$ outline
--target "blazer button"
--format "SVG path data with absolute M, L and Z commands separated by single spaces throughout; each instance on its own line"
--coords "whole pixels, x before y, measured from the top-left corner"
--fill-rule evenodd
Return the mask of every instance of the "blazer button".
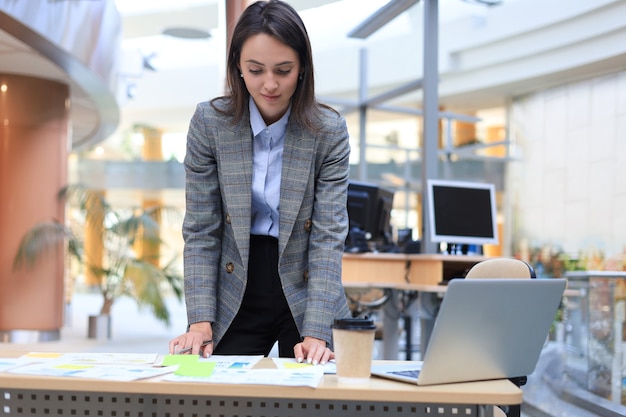
M 234 271 L 234 264 L 232 262 L 228 262 L 225 267 L 226 272 L 229 273 L 233 273 Z
M 230 214 L 226 214 L 225 220 L 227 224 L 231 224 L 231 219 Z
M 308 219 L 310 220 L 306 220 L 304 227 L 305 231 L 310 232 L 312 228 L 312 220 Z
M 308 281 L 309 277 L 309 271 L 307 270 L 305 270 L 303 274 L 303 279 L 306 283 Z

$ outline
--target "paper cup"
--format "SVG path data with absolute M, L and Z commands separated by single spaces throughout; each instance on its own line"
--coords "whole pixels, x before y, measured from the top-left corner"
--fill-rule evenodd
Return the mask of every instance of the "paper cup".
M 355 318 L 335 319 L 332 328 L 336 367 L 336 371 L 338 382 L 342 384 L 367 384 L 370 378 L 375 334 L 375 325 L 373 321 L 369 319 Z

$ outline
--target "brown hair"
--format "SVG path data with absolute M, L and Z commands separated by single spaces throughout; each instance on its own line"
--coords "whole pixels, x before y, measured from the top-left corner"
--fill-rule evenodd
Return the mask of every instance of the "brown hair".
M 316 101 L 314 83 L 314 73 L 310 41 L 304 24 L 297 12 L 288 4 L 280 0 L 256 1 L 247 7 L 241 15 L 234 29 L 227 60 L 227 81 L 226 107 L 216 106 L 213 99 L 213 107 L 221 113 L 232 117 L 232 124 L 239 122 L 245 113 L 249 103 L 249 95 L 238 66 L 243 45 L 249 37 L 259 34 L 266 34 L 273 37 L 293 49 L 298 54 L 301 68 L 301 75 L 291 101 L 291 116 L 299 124 L 313 131 L 321 129 L 317 122 L 322 108 L 329 108 Z

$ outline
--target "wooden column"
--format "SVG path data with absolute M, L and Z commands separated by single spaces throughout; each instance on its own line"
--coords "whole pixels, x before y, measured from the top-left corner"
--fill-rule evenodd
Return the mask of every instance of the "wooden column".
M 8 342 L 22 342 L 58 340 L 63 322 L 64 297 L 63 292 L 65 263 L 64 246 L 60 244 L 58 251 L 43 259 L 32 269 L 23 268 L 15 271 L 12 267 L 18 245 L 28 230 L 40 222 L 55 220 L 64 222 L 64 203 L 58 199 L 58 192 L 67 183 L 67 161 L 69 142 L 69 86 L 58 82 L 13 74 L 0 74 L 0 202 L 0 322 L 0 340 Z
M 228 51 L 234 28 L 240 16 L 250 2 L 247 0 L 227 0 L 226 3 L 226 18 L 227 42 L 226 46 Z
M 142 151 L 142 156 L 145 161 L 163 161 L 162 142 L 162 131 L 155 128 L 143 127 L 142 132 L 144 139 L 144 143 Z M 138 257 L 158 267 L 160 263 L 160 243 L 156 241 L 154 237 L 150 239 L 138 239 L 135 247 Z M 146 190 L 143 195 L 143 209 L 148 209 L 162 206 L 162 199 L 159 191 L 152 191 Z M 156 223 L 160 225 L 161 219 L 159 214 L 155 213 L 153 217 Z
M 91 213 L 86 219 L 85 225 L 84 246 L 85 256 L 89 265 L 96 267 L 102 267 L 104 254 L 103 230 L 104 226 L 104 216 L 103 207 L 88 207 Z M 100 278 L 89 268 L 84 268 L 85 284 L 88 286 L 100 286 Z M 96 191 L 104 199 L 105 191 Z M 91 201 L 95 204 L 95 200 Z

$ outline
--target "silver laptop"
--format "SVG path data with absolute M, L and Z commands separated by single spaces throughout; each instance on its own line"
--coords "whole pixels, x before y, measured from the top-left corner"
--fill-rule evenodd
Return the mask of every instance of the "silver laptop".
M 425 385 L 474 381 L 527 376 L 534 371 L 566 286 L 566 279 L 455 279 L 450 281 L 440 307 L 423 361 L 396 362 L 392 364 L 373 364 L 372 375 Z

